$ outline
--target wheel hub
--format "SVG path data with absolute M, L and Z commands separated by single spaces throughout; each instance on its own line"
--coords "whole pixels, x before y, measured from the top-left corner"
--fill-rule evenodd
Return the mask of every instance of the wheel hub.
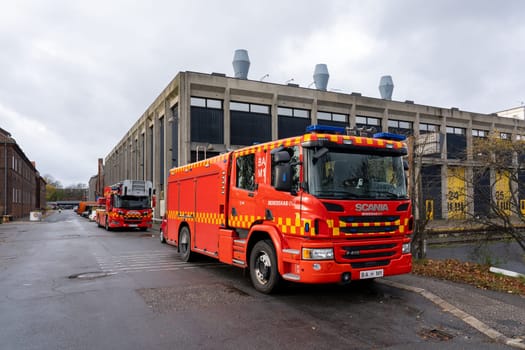
M 268 255 L 266 254 L 261 254 L 258 258 L 256 264 L 256 266 L 255 270 L 257 278 L 261 283 L 267 283 L 271 272 L 271 262 Z

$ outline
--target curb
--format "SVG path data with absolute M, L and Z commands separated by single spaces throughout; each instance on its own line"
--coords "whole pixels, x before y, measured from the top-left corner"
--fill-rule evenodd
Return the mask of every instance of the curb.
M 482 333 L 491 339 L 500 343 L 520 349 L 525 349 L 525 344 L 522 343 L 523 339 L 514 339 L 506 336 L 479 320 L 449 303 L 438 296 L 421 288 L 415 287 L 392 281 L 382 279 L 377 281 L 378 282 L 388 286 L 413 292 L 419 294 L 442 308 L 443 310 L 452 314 L 461 320 Z

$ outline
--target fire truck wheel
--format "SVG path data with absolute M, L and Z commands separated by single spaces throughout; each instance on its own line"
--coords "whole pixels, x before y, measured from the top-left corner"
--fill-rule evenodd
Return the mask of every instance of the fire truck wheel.
M 275 291 L 280 282 L 281 277 L 280 276 L 278 270 L 276 255 L 271 240 L 264 240 L 256 243 L 251 252 L 250 257 L 250 275 L 252 283 L 255 289 L 263 293 L 268 294 Z
M 192 260 L 193 255 L 191 251 L 191 238 L 190 231 L 188 227 L 183 227 L 180 232 L 178 245 L 181 256 L 183 261 L 188 262 Z

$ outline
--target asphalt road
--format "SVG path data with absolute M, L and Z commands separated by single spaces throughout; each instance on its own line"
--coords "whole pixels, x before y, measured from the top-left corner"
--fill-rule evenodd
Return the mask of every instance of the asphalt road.
M 318 286 L 290 285 L 277 295 L 263 295 L 255 291 L 240 269 L 223 265 L 205 258 L 193 263 L 182 263 L 175 248 L 160 243 L 156 232 L 107 232 L 69 210 L 49 216 L 44 222 L 18 222 L 0 225 L 0 349 L 313 349 L 504 349 L 509 348 L 491 339 L 419 293 L 382 283 Z M 391 279 L 398 282 L 424 283 L 407 275 L 408 280 Z M 523 330 L 518 321 L 516 332 Z

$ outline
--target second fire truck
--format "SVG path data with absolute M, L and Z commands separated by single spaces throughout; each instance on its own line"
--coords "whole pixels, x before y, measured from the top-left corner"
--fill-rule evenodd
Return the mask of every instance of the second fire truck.
M 151 181 L 137 180 L 126 180 L 111 186 L 106 186 L 104 190 L 104 197 L 99 199 L 100 203 L 106 208 L 97 210 L 96 221 L 99 227 L 103 227 L 107 230 L 118 228 L 138 228 L 142 230 L 146 230 L 152 226 L 152 185 Z
M 344 135 L 345 128 L 314 126 L 304 135 L 247 147 L 195 163 L 171 169 L 168 181 L 167 216 L 161 231 L 160 239 L 176 246 L 185 261 L 191 260 L 196 253 L 207 255 L 227 264 L 249 269 L 252 285 L 262 293 L 271 293 L 282 279 L 302 283 L 343 283 L 411 272 L 412 262 L 410 244 L 413 224 L 410 201 L 407 194 L 406 165 L 407 146 L 393 134 L 379 134 L 373 138 Z

